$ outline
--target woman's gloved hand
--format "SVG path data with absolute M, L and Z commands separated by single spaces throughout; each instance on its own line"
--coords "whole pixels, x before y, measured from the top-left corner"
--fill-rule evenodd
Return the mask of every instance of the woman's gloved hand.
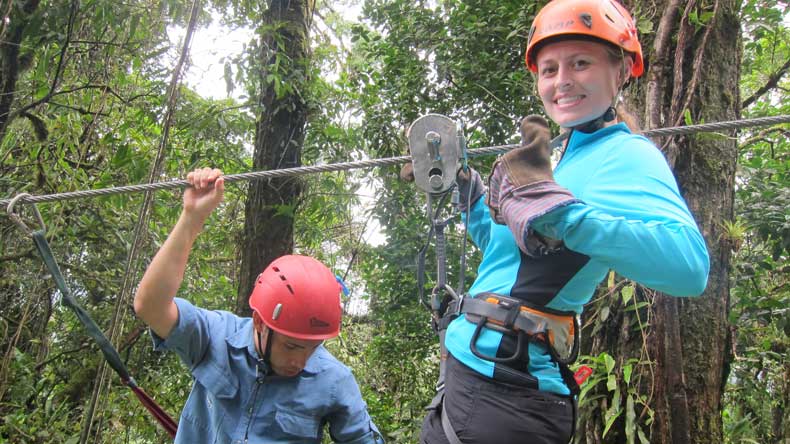
M 501 217 L 500 203 L 503 178 L 507 181 L 508 189 L 512 190 L 543 181 L 553 181 L 549 143 L 551 136 L 548 123 L 543 117 L 536 115 L 530 115 L 522 119 L 520 126 L 521 138 L 521 147 L 512 150 L 501 156 L 495 163 L 489 178 L 489 193 L 486 201 L 493 219 L 500 224 L 506 223 Z
M 532 229 L 532 221 L 560 207 L 579 202 L 570 191 L 557 184 L 554 180 L 551 164 L 550 133 L 548 123 L 541 116 L 531 115 L 523 119 L 520 126 L 522 141 L 521 146 L 501 156 L 495 163 L 489 178 L 489 190 L 487 200 L 491 216 L 496 223 L 507 225 L 513 234 L 520 249 L 530 256 L 539 256 L 559 250 L 562 245 L 561 240 L 545 238 Z

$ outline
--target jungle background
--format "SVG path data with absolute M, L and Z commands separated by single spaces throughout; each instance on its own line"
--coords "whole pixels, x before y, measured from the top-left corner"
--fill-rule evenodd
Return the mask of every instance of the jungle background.
M 523 59 L 527 33 L 541 2 L 453 0 L 265 1 L 235 0 L 2 0 L 0 6 L 0 197 L 9 198 L 21 193 L 46 194 L 182 178 L 196 166 L 216 166 L 228 174 L 408 154 L 404 131 L 417 117 L 430 112 L 447 115 L 460 123 L 470 148 L 515 142 L 518 118 L 542 110 Z M 667 156 L 711 251 L 711 279 L 703 297 L 688 300 L 667 297 L 611 274 L 585 310 L 582 362 L 595 370 L 582 389 L 577 443 L 790 443 L 790 315 L 790 212 L 790 125 L 654 139 Z M 181 295 L 204 307 L 246 313 L 246 299 L 255 276 L 273 257 L 292 252 L 317 256 L 344 277 L 350 289 L 341 336 L 326 345 L 354 371 L 371 414 L 389 443 L 414 443 L 438 373 L 438 344 L 417 296 L 416 257 L 429 229 L 422 192 L 398 180 L 398 166 L 232 184 L 194 249 Z M 101 354 L 62 300 L 31 241 L 3 213 L 0 228 L 0 443 L 167 443 L 168 439 L 114 374 L 103 367 Z M 645 129 L 743 118 L 790 114 L 790 13 L 787 2 L 772 0 L 630 0 L 625 3 L 636 17 L 648 72 L 628 87 L 624 98 Z M 75 296 L 111 338 L 139 384 L 177 419 L 192 380 L 176 356 L 153 352 L 145 327 L 133 315 L 130 298 L 145 266 L 176 221 L 181 208 L 179 191 L 160 191 L 38 204 L 54 253 Z M 223 69 L 224 99 L 206 95 L 182 76 L 208 49 L 188 42 L 211 27 L 246 32 L 249 39 L 238 52 L 207 55 Z M 449 281 L 458 281 L 463 231 L 457 222 L 448 228 Z M 466 284 L 473 280 L 480 253 L 468 244 Z M 428 248 L 428 292 L 435 278 L 434 248 Z M 470 162 L 485 175 L 494 159 L 482 156 Z

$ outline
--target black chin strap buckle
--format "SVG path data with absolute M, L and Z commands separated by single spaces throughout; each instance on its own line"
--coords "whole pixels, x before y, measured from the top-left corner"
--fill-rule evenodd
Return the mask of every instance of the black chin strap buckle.
M 266 376 L 270 373 L 270 366 L 262 358 L 258 358 L 256 368 L 256 382 L 259 384 L 264 384 Z
M 614 121 L 616 119 L 617 115 L 615 108 L 610 106 L 601 116 L 588 122 L 578 126 L 572 129 L 585 133 L 592 133 L 602 128 L 603 128 L 604 124 Z

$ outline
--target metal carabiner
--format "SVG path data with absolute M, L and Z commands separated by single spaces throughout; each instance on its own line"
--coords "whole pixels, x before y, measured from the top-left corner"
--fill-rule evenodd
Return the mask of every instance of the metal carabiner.
M 15 212 L 15 207 L 18 202 L 22 201 L 27 197 L 31 197 L 30 193 L 20 193 L 11 199 L 6 209 L 9 216 L 14 223 L 27 234 L 31 234 L 35 231 L 28 227 L 22 219 L 19 213 Z M 41 230 L 46 231 L 46 227 L 42 217 L 35 203 L 31 204 L 36 219 L 41 228 Z

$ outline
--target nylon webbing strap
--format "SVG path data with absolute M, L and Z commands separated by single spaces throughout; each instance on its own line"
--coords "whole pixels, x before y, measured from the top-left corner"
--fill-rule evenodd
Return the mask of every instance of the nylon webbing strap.
M 446 405 L 444 393 L 441 396 L 441 404 L 439 412 L 441 418 L 441 422 L 444 433 L 446 437 L 450 444 L 463 444 L 460 439 L 457 435 L 449 419 L 449 417 L 446 411 Z
M 112 345 L 98 326 L 88 314 L 73 297 L 64 279 L 42 229 L 31 232 L 34 242 L 43 260 L 62 295 L 63 303 L 73 311 L 86 330 L 88 334 L 98 345 L 107 362 L 115 371 L 126 385 L 130 387 L 140 401 L 162 426 L 169 435 L 174 439 L 178 424 L 152 400 L 136 383 L 129 373 L 116 349 Z

